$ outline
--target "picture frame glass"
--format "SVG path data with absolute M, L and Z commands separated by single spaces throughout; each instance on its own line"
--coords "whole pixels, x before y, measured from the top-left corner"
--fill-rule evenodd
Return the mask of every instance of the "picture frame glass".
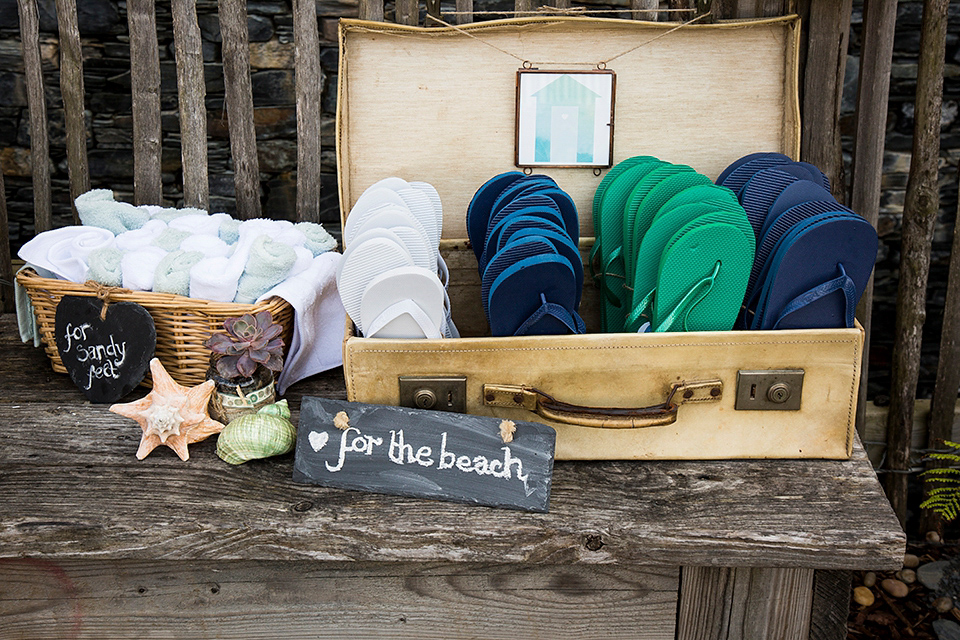
M 568 71 L 519 70 L 517 80 L 516 148 L 515 164 L 519 167 L 612 167 L 615 88 L 615 74 L 612 70 Z

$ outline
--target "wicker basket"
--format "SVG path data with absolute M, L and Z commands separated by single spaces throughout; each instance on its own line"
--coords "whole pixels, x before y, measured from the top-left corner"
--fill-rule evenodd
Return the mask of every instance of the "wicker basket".
M 274 297 L 256 304 L 221 303 L 156 292 L 130 292 L 126 290 L 112 289 L 107 297 L 109 302 L 131 301 L 143 306 L 151 315 L 155 323 L 157 340 L 155 353 L 171 376 L 180 384 L 191 386 L 202 383 L 209 365 L 210 351 L 203 344 L 210 334 L 222 330 L 222 323 L 226 318 L 265 310 L 270 311 L 275 321 L 283 326 L 284 356 L 289 348 L 293 327 L 293 308 L 283 299 Z M 55 372 L 67 373 L 57 351 L 54 335 L 56 307 L 64 295 L 96 297 L 98 292 L 93 288 L 64 280 L 44 278 L 31 269 L 25 269 L 16 274 L 17 281 L 26 291 L 32 303 L 42 342 Z M 142 384 L 151 386 L 149 373 Z

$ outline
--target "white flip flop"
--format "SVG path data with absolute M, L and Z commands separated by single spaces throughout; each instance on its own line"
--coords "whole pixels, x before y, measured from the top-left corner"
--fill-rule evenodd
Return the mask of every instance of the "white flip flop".
M 361 307 L 364 291 L 369 283 L 379 275 L 391 269 L 414 266 L 413 260 L 408 251 L 396 240 L 379 235 L 366 238 L 360 237 L 356 242 L 345 250 L 338 266 L 337 277 L 338 291 L 347 314 L 363 333 L 364 328 L 361 319 Z
M 358 235 L 372 229 L 382 228 L 391 230 L 398 235 L 413 257 L 415 265 L 428 269 L 435 269 L 437 262 L 437 249 L 430 245 L 426 232 L 418 220 L 411 214 L 407 208 L 394 205 L 383 205 L 369 210 L 358 216 L 359 222 L 351 227 L 350 239 L 344 236 L 345 242 L 350 242 Z
M 351 210 L 344 225 L 343 238 L 345 243 L 356 234 L 354 230 L 373 212 L 389 206 L 408 210 L 407 205 L 397 192 L 385 189 L 378 189 L 366 192 Z
M 444 291 L 437 277 L 429 270 L 418 267 L 399 267 L 382 273 L 370 281 L 363 294 L 360 313 L 361 324 L 365 327 L 364 336 L 371 338 L 412 339 L 438 339 L 443 337 L 441 326 L 444 320 Z

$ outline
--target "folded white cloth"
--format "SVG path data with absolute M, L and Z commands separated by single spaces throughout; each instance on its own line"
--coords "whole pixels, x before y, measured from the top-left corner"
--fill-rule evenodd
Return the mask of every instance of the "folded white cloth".
M 124 202 L 115 201 L 112 191 L 105 189 L 95 189 L 82 194 L 75 199 L 75 206 L 79 217 L 84 226 L 98 227 L 109 230 L 116 235 L 130 230 L 139 228 L 149 220 L 149 213 L 143 209 Z
M 122 287 L 136 291 L 151 291 L 153 288 L 155 272 L 158 265 L 168 252 L 158 247 L 148 246 L 135 251 L 125 253 L 121 261 L 122 277 Z
M 190 269 L 190 282 L 189 297 L 209 300 L 217 302 L 232 302 L 236 295 L 240 273 L 231 268 L 231 261 L 226 257 L 208 257 L 200 261 Z
M 182 216 L 169 221 L 169 226 L 196 235 L 205 235 L 218 236 L 220 225 L 231 216 L 221 213 L 212 215 L 203 215 L 195 214 Z
M 297 257 L 294 248 L 280 242 L 272 240 L 268 235 L 261 235 L 256 238 L 251 248 L 249 258 L 238 282 L 237 295 L 233 302 L 250 304 L 262 294 L 285 279 L 296 262 Z
M 124 252 L 114 247 L 109 247 L 91 252 L 87 258 L 88 270 L 87 278 L 104 285 L 118 288 L 122 283 L 122 272 L 121 263 Z
M 225 257 L 230 253 L 231 247 L 217 236 L 203 235 L 196 235 L 185 238 L 180 245 L 180 249 L 187 251 L 196 251 L 201 253 L 206 257 Z
M 276 296 L 285 299 L 295 310 L 295 322 L 289 352 L 277 381 L 278 392 L 282 395 L 291 384 L 308 376 L 342 365 L 342 345 L 346 316 L 336 285 L 335 274 L 342 255 L 335 252 L 326 252 L 314 258 L 309 268 L 286 280 L 261 296 L 257 302 Z
M 297 229 L 304 233 L 306 240 L 304 246 L 309 249 L 315 256 L 320 254 L 337 248 L 337 241 L 319 224 L 311 222 L 300 222 L 295 225 Z
M 197 215 L 207 215 L 207 212 L 201 209 L 189 207 L 181 209 L 171 208 L 161 208 L 152 212 L 151 217 L 168 223 L 175 219 L 186 216 Z
M 289 278 L 294 276 L 306 270 L 312 265 L 314 256 L 312 252 L 305 247 L 296 247 L 295 250 L 296 260 L 290 270 L 286 277 Z
M 203 255 L 198 252 L 190 252 L 178 250 L 168 254 L 159 262 L 155 271 L 153 291 L 188 296 L 190 281 L 190 271 L 193 266 L 203 259 Z
M 167 224 L 160 220 L 148 220 L 141 228 L 129 231 L 119 234 L 116 238 L 116 247 L 123 251 L 134 251 L 143 247 L 151 245 L 167 228 Z
M 87 258 L 92 251 L 114 246 L 115 235 L 108 230 L 97 227 L 68 226 L 39 234 L 22 246 L 17 255 L 26 262 L 36 265 L 53 273 L 59 278 L 82 284 L 86 279 L 88 271 Z

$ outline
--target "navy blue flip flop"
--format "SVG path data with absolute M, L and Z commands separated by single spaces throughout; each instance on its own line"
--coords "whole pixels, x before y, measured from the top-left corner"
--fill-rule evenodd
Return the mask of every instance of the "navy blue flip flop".
M 800 180 L 795 175 L 781 170 L 780 166 L 762 170 L 753 175 L 743 188 L 741 194 L 740 201 L 754 230 L 755 236 L 759 239 L 771 206 L 788 186 Z
M 778 244 L 753 322 L 755 329 L 795 329 L 852 327 L 857 303 L 865 288 L 876 259 L 877 233 L 870 223 L 858 215 L 843 212 L 821 214 L 807 219 L 796 225 Z
M 466 218 L 468 237 L 475 254 L 479 257 L 482 251 L 484 238 L 492 208 L 494 203 L 504 189 L 525 176 L 522 172 L 510 171 L 491 178 L 478 189 L 468 206 Z
M 514 264 L 526 258 L 539 255 L 557 254 L 556 250 L 552 243 L 540 237 L 533 237 L 517 240 L 508 244 L 494 255 L 487 264 L 481 276 L 481 293 L 484 312 L 489 320 L 488 299 L 490 288 L 497 277 L 505 270 Z
M 498 222 L 496 226 L 490 231 L 484 243 L 484 249 L 478 261 L 481 274 L 485 268 L 487 264 L 496 252 L 502 232 L 507 228 L 517 224 L 522 224 L 521 220 L 529 220 L 539 218 L 550 222 L 562 228 L 563 220 L 561 216 L 554 208 L 547 206 L 530 206 L 525 207 L 506 216 Z
M 573 268 L 563 256 L 556 254 L 535 256 L 523 259 L 507 268 L 495 279 L 490 288 L 488 303 L 490 326 L 493 336 L 548 335 L 583 333 L 586 329 L 574 306 L 577 294 Z
M 567 258 L 574 270 L 578 293 L 576 300 L 576 308 L 579 308 L 583 286 L 584 273 L 582 260 L 579 250 L 564 233 L 546 229 L 527 228 L 517 230 L 509 236 L 509 242 L 526 238 L 536 238 L 551 242 L 557 253 Z
M 715 181 L 715 184 L 720 185 L 727 186 L 726 183 L 733 173 L 746 164 L 759 160 L 770 163 L 763 167 L 764 168 L 777 164 L 793 161 L 789 157 L 783 154 L 775 152 L 758 152 L 745 155 L 732 163 L 725 169 L 720 174 Z M 729 188 L 736 193 L 738 189 Z M 752 171 L 748 175 L 752 175 Z
M 752 160 L 741 165 L 735 169 L 726 177 L 722 183 L 718 183 L 732 190 L 739 198 L 745 185 L 759 171 L 781 165 L 792 161 L 781 154 L 771 154 Z

